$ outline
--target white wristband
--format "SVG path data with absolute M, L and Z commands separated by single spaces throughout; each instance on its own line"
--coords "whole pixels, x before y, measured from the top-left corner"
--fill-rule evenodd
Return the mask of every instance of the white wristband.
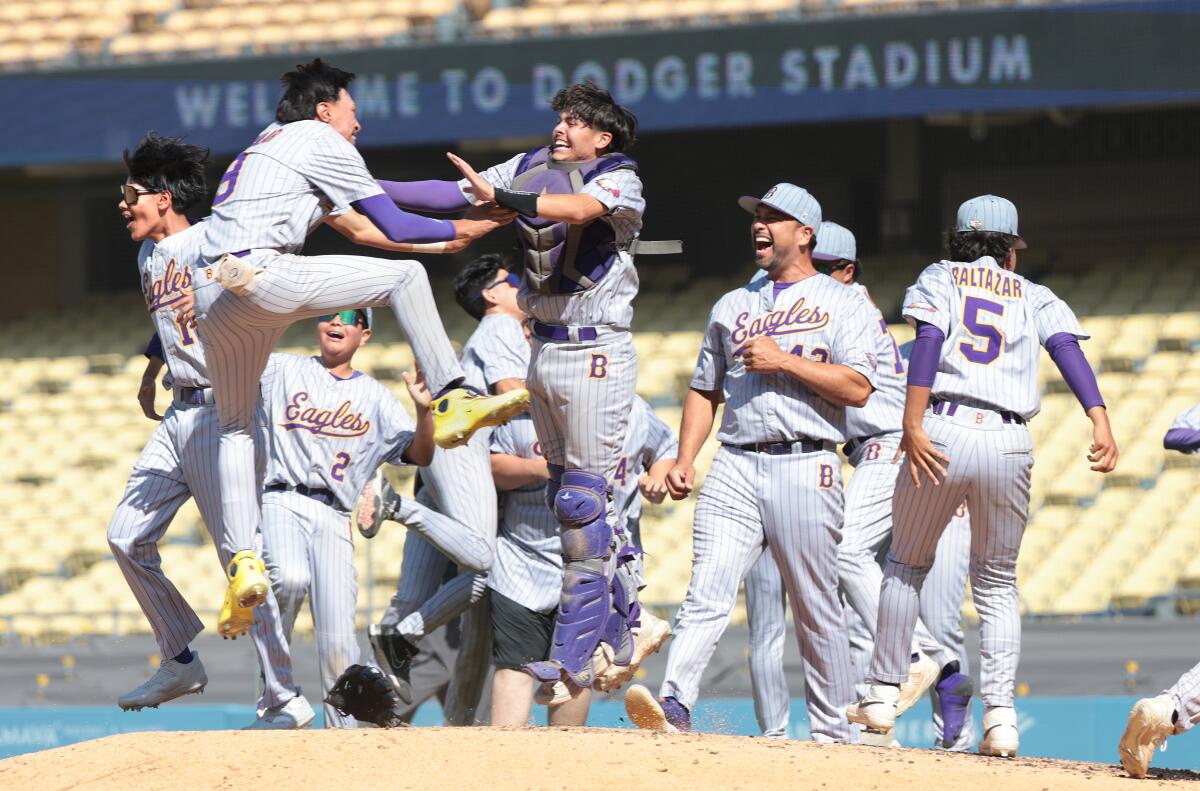
M 446 249 L 446 242 L 438 242 L 434 243 L 416 244 L 411 245 L 411 252 L 418 253 L 444 253 Z

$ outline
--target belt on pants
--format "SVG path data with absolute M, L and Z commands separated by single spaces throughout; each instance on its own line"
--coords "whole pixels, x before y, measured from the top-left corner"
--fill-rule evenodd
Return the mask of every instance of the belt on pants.
M 175 394 L 175 401 L 180 404 L 197 406 L 206 405 L 214 405 L 214 400 L 213 389 L 210 387 L 181 387 L 176 387 Z
M 843 453 L 848 457 L 852 456 L 861 446 L 873 440 L 873 437 L 869 436 L 864 436 L 848 440 L 843 446 Z
M 833 443 L 822 440 L 815 440 L 807 438 L 800 438 L 795 440 L 738 444 L 724 443 L 728 447 L 752 452 L 763 453 L 770 455 L 787 455 L 795 453 L 809 453 L 824 450 L 833 450 Z
M 263 490 L 267 492 L 292 491 L 338 510 L 344 510 L 335 493 L 327 488 L 311 488 L 303 484 L 295 486 L 279 482 L 268 485 Z
M 548 324 L 535 320 L 531 324 L 533 334 L 543 340 L 556 341 L 590 342 L 596 340 L 599 331 L 594 327 L 576 327 Z
M 935 398 L 931 400 L 931 408 L 934 414 L 941 415 L 954 416 L 961 405 L 959 403 Z M 993 412 L 999 415 L 1004 423 L 1023 425 L 1027 422 L 1023 417 L 1014 412 L 986 407 L 969 407 Z

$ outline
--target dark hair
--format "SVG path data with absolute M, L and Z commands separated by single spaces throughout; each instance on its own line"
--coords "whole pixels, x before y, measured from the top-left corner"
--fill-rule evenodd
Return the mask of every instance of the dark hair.
M 342 89 L 346 89 L 355 78 L 355 74 L 341 70 L 326 63 L 318 57 L 309 63 L 297 65 L 296 69 L 282 75 L 280 79 L 284 86 L 284 91 L 277 106 L 276 119 L 281 124 L 304 120 L 316 120 L 316 106 L 322 102 L 336 102 Z
M 500 269 L 507 269 L 505 258 L 502 254 L 491 253 L 483 255 L 467 264 L 456 276 L 454 284 L 455 299 L 460 306 L 475 319 L 480 320 L 484 315 L 486 308 L 482 293 L 484 288 L 492 283 Z
M 958 232 L 949 228 L 944 234 L 944 247 L 951 261 L 968 263 L 990 255 L 998 264 L 1003 265 L 1016 243 L 1016 237 L 993 231 Z
M 157 192 L 165 191 L 171 194 L 173 209 L 182 214 L 207 196 L 205 166 L 209 159 L 209 149 L 187 143 L 180 137 L 161 136 L 150 130 L 132 153 L 126 148 L 123 153 L 124 161 L 131 181 L 138 183 L 147 189 Z
M 625 151 L 635 143 L 638 122 L 634 114 L 614 100 L 610 93 L 589 80 L 585 83 L 572 85 L 561 89 L 555 96 L 551 104 L 552 110 L 557 113 L 570 112 L 593 129 L 603 132 L 610 132 L 612 140 L 605 153 Z

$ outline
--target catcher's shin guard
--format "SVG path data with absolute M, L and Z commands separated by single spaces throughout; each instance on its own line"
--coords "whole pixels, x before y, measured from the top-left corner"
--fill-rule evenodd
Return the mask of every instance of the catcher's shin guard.
M 640 606 L 637 599 L 637 587 L 632 560 L 635 555 L 630 551 L 632 547 L 627 546 L 618 553 L 618 565 L 611 583 L 612 601 L 612 610 L 601 639 L 613 649 L 613 665 L 627 666 L 633 656 L 634 640 L 632 629 L 640 624 Z
M 610 620 L 613 610 L 612 584 L 605 569 L 611 556 L 613 530 L 606 520 L 608 486 L 603 476 L 580 470 L 566 470 L 562 475 L 561 484 L 554 498 L 554 511 L 562 526 L 561 540 L 565 568 L 561 598 L 548 660 L 527 665 L 526 671 L 543 682 L 558 680 L 564 672 L 576 686 L 589 687 L 593 679 L 592 655 L 605 633 L 621 631 Z

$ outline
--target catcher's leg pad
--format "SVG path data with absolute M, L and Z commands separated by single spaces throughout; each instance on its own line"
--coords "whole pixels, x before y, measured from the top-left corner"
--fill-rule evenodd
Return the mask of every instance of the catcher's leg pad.
M 548 478 L 545 491 L 545 499 L 547 507 L 553 512 L 555 508 L 555 500 L 561 487 L 564 470 L 564 466 L 548 463 Z
M 627 666 L 633 656 L 634 646 L 633 628 L 640 624 L 640 606 L 637 599 L 637 589 L 632 564 L 621 564 L 617 568 L 611 583 L 612 609 L 601 639 L 613 649 L 611 660 L 614 665 Z

